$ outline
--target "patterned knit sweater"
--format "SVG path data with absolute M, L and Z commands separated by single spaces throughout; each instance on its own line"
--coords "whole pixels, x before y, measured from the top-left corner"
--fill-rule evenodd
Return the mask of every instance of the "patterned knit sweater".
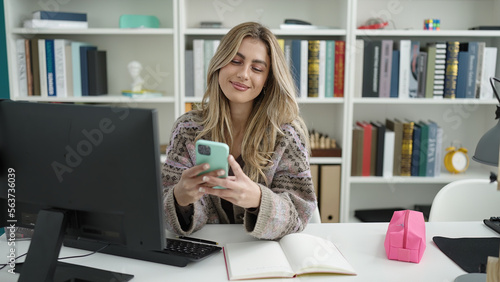
M 258 184 L 261 190 L 261 204 L 257 212 L 233 205 L 234 222 L 243 224 L 246 231 L 254 237 L 264 239 L 278 239 L 288 234 L 302 231 L 316 208 L 317 202 L 311 177 L 308 152 L 305 146 L 304 136 L 300 136 L 293 126 L 287 124 L 281 127 L 285 135 L 278 138 L 272 158 L 272 166 L 264 172 L 270 185 L 266 186 L 264 181 Z M 170 143 L 166 150 L 167 158 L 162 170 L 163 186 L 164 184 L 163 201 L 167 229 L 177 234 L 188 235 L 200 229 L 207 223 L 223 224 L 231 222 L 222 207 L 220 198 L 210 195 L 205 195 L 191 206 L 191 219 L 189 225 L 183 229 L 180 223 L 173 192 L 175 186 L 180 179 L 183 170 L 194 166 L 196 162 L 195 149 L 195 137 L 202 128 L 200 124 L 201 118 L 197 112 L 192 111 L 184 114 L 174 124 Z

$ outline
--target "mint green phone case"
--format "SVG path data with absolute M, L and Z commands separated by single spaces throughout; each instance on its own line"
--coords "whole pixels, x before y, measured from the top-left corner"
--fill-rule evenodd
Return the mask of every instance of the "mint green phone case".
M 202 173 L 209 172 L 215 170 L 224 169 L 225 174 L 218 177 L 222 178 L 226 178 L 228 171 L 228 164 L 229 148 L 227 144 L 223 143 L 205 140 L 198 140 L 196 143 L 196 164 L 208 163 L 211 167 L 206 171 Z M 219 189 L 226 189 L 220 186 L 215 186 L 212 188 Z

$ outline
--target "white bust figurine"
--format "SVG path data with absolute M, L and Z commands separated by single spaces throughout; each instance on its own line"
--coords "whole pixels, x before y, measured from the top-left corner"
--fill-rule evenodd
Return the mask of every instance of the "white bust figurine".
M 131 85 L 131 90 L 134 92 L 140 92 L 144 83 L 144 79 L 140 76 L 142 69 L 142 65 L 137 61 L 131 61 L 128 65 L 128 69 L 133 81 Z

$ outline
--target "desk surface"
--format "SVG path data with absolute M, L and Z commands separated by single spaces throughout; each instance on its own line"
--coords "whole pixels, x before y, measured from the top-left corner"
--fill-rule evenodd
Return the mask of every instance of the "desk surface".
M 387 260 L 383 243 L 388 223 L 353 223 L 331 224 L 309 224 L 304 232 L 325 238 L 333 242 L 357 271 L 358 276 L 324 275 L 304 276 L 290 280 L 286 279 L 269 279 L 257 281 L 405 281 L 453 281 L 458 276 L 466 273 L 441 252 L 432 241 L 432 236 L 459 237 L 498 237 L 499 235 L 487 227 L 481 222 L 466 222 L 440 223 L 426 223 L 427 248 L 422 259 L 419 264 Z M 65 262 L 78 264 L 132 274 L 136 277 L 131 281 L 200 281 L 200 277 L 205 281 L 228 281 L 222 252 L 199 262 L 190 264 L 183 268 L 147 262 L 102 254 L 96 254 L 83 258 L 65 260 Z M 191 236 L 216 241 L 223 246 L 225 243 L 250 241 L 255 239 L 246 234 L 241 225 L 208 225 L 203 229 Z M 0 263 L 7 262 L 8 248 L 4 234 L 0 240 Z M 63 247 L 59 257 L 74 255 L 86 254 L 86 251 Z M 18 275 L 9 274 L 6 267 L 0 274 L 0 281 L 17 281 Z M 17 241 L 17 255 L 24 254 L 29 246 L 28 242 Z

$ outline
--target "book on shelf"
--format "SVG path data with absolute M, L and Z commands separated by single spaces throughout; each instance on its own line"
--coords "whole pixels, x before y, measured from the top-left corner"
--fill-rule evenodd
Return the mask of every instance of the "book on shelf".
M 476 76 L 478 63 L 477 62 L 478 58 L 479 42 L 472 41 L 474 42 L 467 42 L 460 44 L 460 47 L 463 52 L 467 52 L 468 56 L 467 68 L 466 72 L 465 91 L 465 98 L 475 98 L 476 84 Z M 461 66 L 459 62 L 459 73 L 461 70 Z
M 81 76 L 81 96 L 89 96 L 89 80 L 88 59 L 88 51 L 93 51 L 97 50 L 97 46 L 90 46 L 82 45 L 84 46 L 80 46 L 80 66 L 81 72 L 80 70 Z
M 353 128 L 352 133 L 353 137 L 352 142 L 351 167 L 351 176 L 362 176 L 363 152 L 363 141 L 364 129 L 361 127 L 357 125 L 356 124 Z
M 193 54 L 193 50 L 185 50 L 185 62 L 184 66 L 185 76 L 185 92 L 184 90 L 185 97 L 193 97 L 194 95 L 194 73 Z
M 377 176 L 383 176 L 384 155 L 385 153 L 384 143 L 385 143 L 386 128 L 384 124 L 378 121 L 374 121 L 376 122 L 371 122 L 373 128 L 376 128 L 376 147 L 375 162 L 374 167 L 375 165 L 375 171 L 374 175 Z
M 466 51 L 459 51 L 458 56 L 458 71 L 457 78 L 456 93 L 456 97 L 457 99 L 461 99 L 466 97 L 467 79 L 467 75 L 469 67 L 469 53 Z
M 69 21 L 77 21 L 86 22 L 87 20 L 87 13 L 66 12 L 54 11 L 40 10 L 32 13 L 32 19 L 52 20 Z
M 443 150 L 443 146 L 444 130 L 443 128 L 438 126 L 437 128 L 436 143 L 436 155 L 434 171 L 434 176 L 436 177 L 440 176 L 441 170 L 442 164 L 443 166 L 443 161 L 444 157 L 442 152 Z
M 205 68 L 204 66 L 205 62 L 204 57 L 204 39 L 193 39 L 193 58 L 194 80 L 194 97 L 203 97 L 205 90 L 206 84 L 204 72 Z
M 299 88 L 300 97 L 304 98 L 308 97 L 308 52 L 309 44 L 308 40 L 301 40 L 301 56 L 300 63 L 301 67 L 300 72 L 300 90 Z
M 362 157 L 363 155 L 362 162 L 362 176 L 369 176 L 371 175 L 371 171 L 370 169 L 371 165 L 371 161 L 372 139 L 372 125 L 366 122 L 357 122 L 356 124 L 362 128 L 363 128 L 363 144 Z
M 436 50 L 436 46 L 433 46 L 428 44 L 426 48 L 427 58 L 426 76 L 425 81 L 425 98 L 433 98 L 433 93 L 435 74 L 435 70 Z
M 486 43 L 484 42 L 478 42 L 476 68 L 475 92 L 475 98 L 479 98 L 480 94 L 480 90 L 482 78 L 482 74 L 484 58 L 484 51 L 486 47 Z
M 394 136 L 393 159 L 393 176 L 401 176 L 401 165 L 402 161 L 401 157 L 402 153 L 403 135 L 403 124 L 400 120 L 396 119 L 386 119 L 386 128 L 394 132 L 395 136 Z
M 354 97 L 357 98 L 363 97 L 362 96 L 363 83 L 358 83 L 364 81 L 363 73 L 364 50 L 364 40 L 360 39 L 356 39 L 355 48 L 355 67 L 354 72 L 355 72 L 354 76 L 357 83 L 354 84 Z
M 309 40 L 308 47 L 308 97 L 319 97 L 319 76 L 320 62 L 319 64 L 320 56 L 319 52 L 320 46 L 320 40 Z
M 419 121 L 418 124 L 420 128 L 420 144 L 419 167 L 419 171 L 418 176 L 426 176 L 427 172 L 427 155 L 428 147 L 429 139 L 428 141 L 429 133 L 429 127 L 427 123 L 423 121 Z
M 73 96 L 72 73 L 71 41 L 64 39 L 54 39 L 54 55 L 56 74 L 56 81 L 57 97 L 66 97 Z
M 325 85 L 324 96 L 330 98 L 330 97 L 334 97 L 334 92 L 335 70 L 335 41 L 333 40 L 326 40 L 325 49 L 326 53 L 325 57 Z
M 40 84 L 40 68 L 39 47 L 39 40 L 37 39 L 30 39 L 30 41 L 31 47 L 30 45 L 31 53 L 31 62 L 33 78 L 33 95 L 35 96 L 39 96 L 41 95 Z
M 410 86 L 411 64 L 411 44 L 412 44 L 411 40 L 403 39 L 398 42 L 398 47 L 400 56 L 399 65 L 399 85 L 398 98 L 410 98 L 409 92 Z
M 25 46 L 26 64 L 26 68 L 27 88 L 27 95 L 29 96 L 33 96 L 33 76 L 32 61 L 32 56 L 31 51 L 32 53 L 30 39 L 25 39 L 24 42 Z
M 403 124 L 403 135 L 402 139 L 401 160 L 401 176 L 411 176 L 411 166 L 413 147 L 413 139 L 414 121 L 404 121 Z
M 87 53 L 88 75 L 88 96 L 104 95 L 108 93 L 107 70 L 107 55 L 106 51 L 102 50 L 88 50 Z
M 46 39 L 45 42 L 46 63 L 47 75 L 47 89 L 48 95 L 49 97 L 53 97 L 57 96 L 56 81 L 55 57 L 54 52 L 54 39 Z
M 435 99 L 442 99 L 444 96 L 445 77 L 446 67 L 446 46 L 447 46 L 446 42 L 436 42 L 432 44 L 436 47 L 436 52 L 434 68 L 434 74 L 433 97 Z
M 47 78 L 46 57 L 46 44 L 45 39 L 38 39 L 38 50 L 39 64 L 40 86 L 40 93 L 41 97 L 48 97 Z
M 82 97 L 82 76 L 81 55 L 81 51 L 80 47 L 85 46 L 92 46 L 91 44 L 83 42 L 73 41 L 71 43 L 71 60 L 72 64 L 73 94 L 74 97 Z
M 291 63 L 290 67 L 291 73 L 298 91 L 297 96 L 301 98 L 301 91 L 300 93 L 301 85 L 301 78 L 300 80 L 301 72 L 301 50 L 302 46 L 301 41 L 300 39 L 294 39 L 291 43 L 292 46 L 291 51 Z
M 364 45 L 364 53 L 363 58 L 364 62 L 363 71 L 363 83 L 362 97 L 379 97 L 379 87 L 380 65 L 380 51 L 382 42 L 378 40 L 365 40 Z
M 409 81 L 409 85 L 408 94 L 410 98 L 417 98 L 418 84 L 418 76 L 417 72 L 418 68 L 418 58 L 420 50 L 420 42 L 418 41 L 412 40 L 410 44 L 410 66 L 409 70 L 410 74 Z
M 277 241 L 266 241 L 262 240 L 238 243 L 228 243 L 223 249 L 228 277 L 231 280 L 255 279 L 260 278 L 291 278 L 302 274 L 319 273 L 323 273 L 357 275 L 355 270 L 331 241 L 313 235 L 298 233 L 294 233 L 285 236 Z M 320 256 L 316 255 L 319 253 L 323 254 Z
M 383 171 L 382 176 L 386 178 L 392 177 L 393 175 L 394 165 L 393 167 L 394 160 L 395 136 L 395 132 L 391 130 L 386 127 L 384 139 L 384 148 L 383 167 Z
M 334 97 L 344 97 L 344 82 L 345 76 L 344 78 L 345 70 L 345 41 L 341 40 L 337 40 L 335 43 L 335 57 L 334 78 L 335 76 L 334 83 Z
M 16 59 L 18 70 L 18 75 L 19 95 L 23 97 L 29 96 L 28 95 L 28 82 L 27 77 L 26 60 L 26 56 L 25 39 L 16 39 Z
M 448 41 L 447 43 L 446 62 L 445 77 L 444 98 L 449 98 L 453 99 L 456 97 L 456 93 L 458 70 L 458 56 L 460 45 L 460 41 Z
M 427 155 L 426 177 L 431 177 L 435 176 L 436 162 L 437 139 L 438 130 L 438 126 L 435 122 L 431 121 L 430 120 L 427 124 L 429 128 L 428 131 Z
M 493 90 L 490 83 L 490 78 L 496 76 L 497 51 L 499 49 L 496 47 L 485 47 L 484 52 L 482 70 L 481 84 L 480 88 L 479 99 L 493 99 L 494 97 Z
M 393 48 L 392 57 L 391 77 L 390 96 L 392 98 L 398 98 L 399 94 L 398 92 L 399 90 L 399 76 L 400 54 L 399 50 L 394 50 Z
M 370 166 L 369 175 L 371 176 L 375 176 L 376 170 L 376 160 L 377 152 L 378 146 L 377 148 L 378 142 L 377 136 L 378 134 L 378 130 L 377 126 L 373 125 L 373 123 L 369 123 L 371 127 L 371 146 Z
M 392 66 L 392 59 L 393 47 L 394 43 L 393 40 L 381 40 L 380 59 L 380 64 L 379 69 L 380 67 L 379 81 L 380 79 L 379 86 L 379 97 L 387 98 L 390 97 L 391 86 Z
M 29 19 L 24 21 L 24 28 L 28 28 L 57 29 L 87 29 L 88 27 L 88 22 L 79 21 L 59 20 L 37 19 Z
M 319 98 L 323 98 L 325 97 L 325 93 L 326 85 L 325 86 L 326 80 L 326 41 L 324 40 L 320 40 L 319 49 L 319 66 L 318 87 L 318 96 Z
M 417 92 L 417 98 L 425 98 L 426 96 L 426 92 L 425 94 L 426 89 L 427 67 L 427 52 L 422 51 L 418 53 L 417 64 L 417 85 L 418 83 Z
M 419 176 L 420 155 L 421 145 L 420 147 L 421 137 L 421 128 L 419 124 L 418 123 L 414 123 L 412 139 L 412 144 L 411 165 L 411 176 Z

